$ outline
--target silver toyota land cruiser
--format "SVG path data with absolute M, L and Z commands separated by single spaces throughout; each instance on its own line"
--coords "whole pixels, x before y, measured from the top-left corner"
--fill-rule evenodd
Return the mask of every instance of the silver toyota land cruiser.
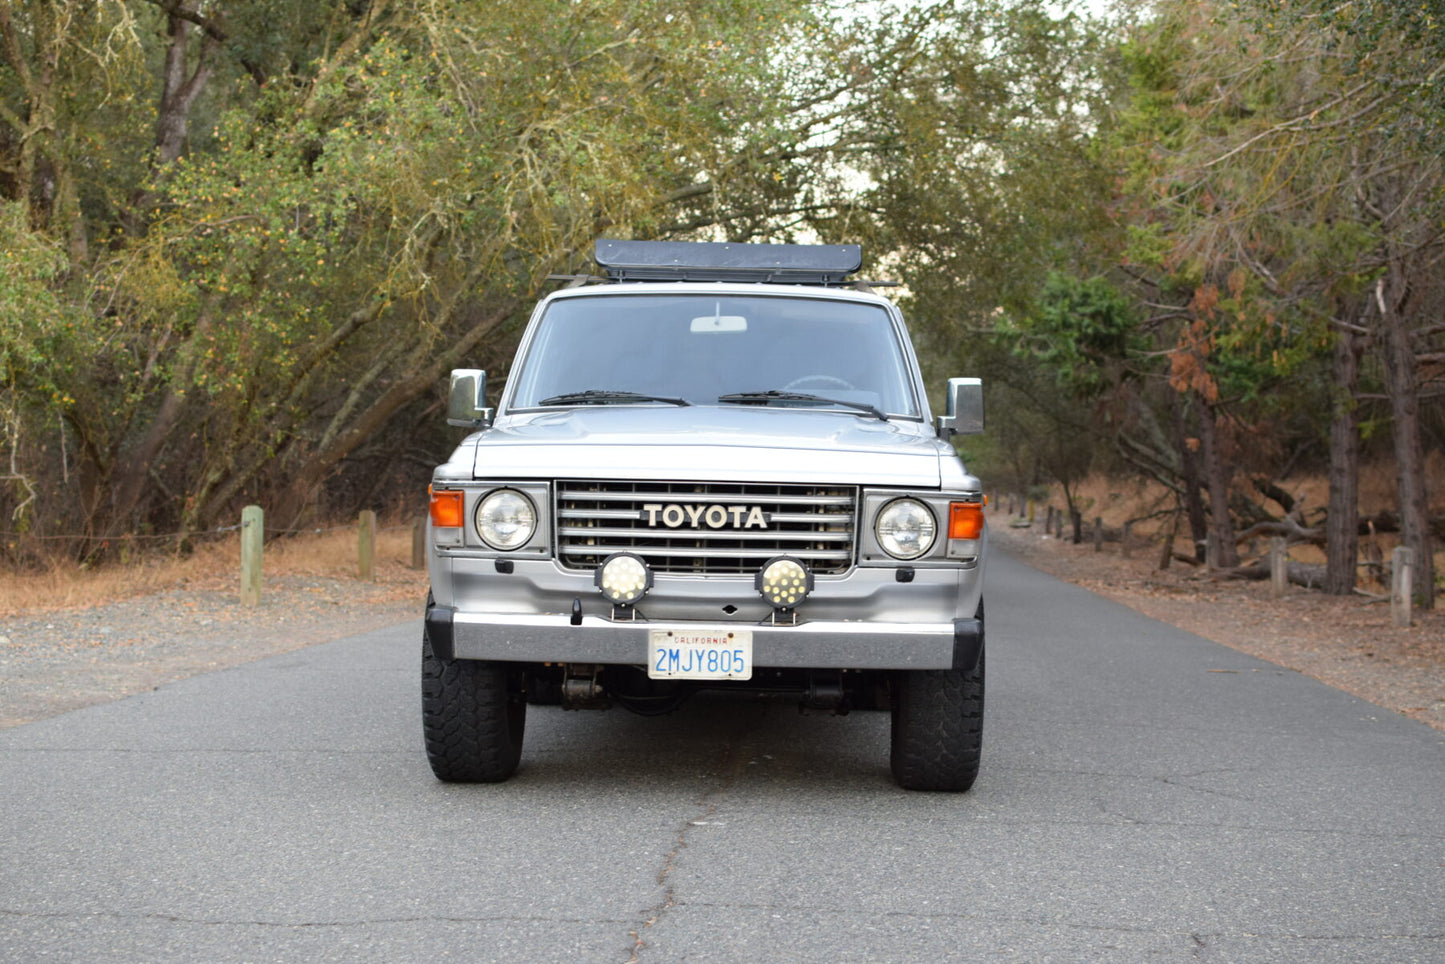
M 845 714 L 850 708 L 891 710 L 891 772 L 904 788 L 961 791 L 973 785 L 979 767 L 984 689 L 984 612 L 981 591 L 987 544 L 982 485 L 961 463 L 949 437 L 982 431 L 982 390 L 978 379 L 950 379 L 945 414 L 934 420 L 900 311 L 866 283 L 847 280 L 862 264 L 858 246 L 602 241 L 595 254 L 605 277 L 579 276 L 537 305 L 495 409 L 485 407 L 485 372 L 453 371 L 447 421 L 475 430 L 434 473 L 430 492 L 429 573 L 422 661 L 423 734 L 431 768 L 442 781 L 505 781 L 519 765 L 528 703 L 666 713 L 702 689 L 736 689 L 795 694 L 804 706 Z

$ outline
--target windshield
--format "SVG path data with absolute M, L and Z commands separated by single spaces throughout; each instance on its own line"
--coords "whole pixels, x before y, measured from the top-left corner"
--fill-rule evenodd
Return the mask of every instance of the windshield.
M 921 417 L 903 353 L 888 312 L 882 306 L 822 298 L 711 295 L 702 293 L 591 296 L 559 299 L 549 306 L 514 379 L 513 409 L 566 404 L 719 404 L 720 396 L 734 396 L 725 403 L 794 405 L 856 411 L 871 408 L 891 416 Z

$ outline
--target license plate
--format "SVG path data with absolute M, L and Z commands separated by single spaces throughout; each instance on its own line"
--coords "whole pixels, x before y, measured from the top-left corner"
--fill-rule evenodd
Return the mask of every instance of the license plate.
M 752 630 L 708 630 L 704 631 L 650 630 L 648 675 L 655 679 L 725 679 L 746 680 L 752 677 Z

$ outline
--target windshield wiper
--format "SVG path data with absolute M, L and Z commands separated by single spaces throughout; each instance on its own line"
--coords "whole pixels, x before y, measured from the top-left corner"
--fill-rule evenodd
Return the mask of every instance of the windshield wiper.
M 681 406 L 692 405 L 688 400 L 678 397 L 660 396 L 637 392 L 595 389 L 561 394 L 541 400 L 538 404 L 543 406 L 585 404 L 603 404 L 637 402 L 658 402 Z
M 870 404 L 829 398 L 811 394 L 796 393 L 776 390 L 724 394 L 718 397 L 719 403 L 760 404 L 767 404 L 773 401 L 796 402 L 835 405 L 859 411 L 883 421 L 888 421 L 888 417 L 880 410 Z

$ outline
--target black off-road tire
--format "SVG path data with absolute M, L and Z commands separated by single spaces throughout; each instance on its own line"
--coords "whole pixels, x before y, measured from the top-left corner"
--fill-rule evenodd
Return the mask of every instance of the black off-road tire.
M 423 732 L 428 759 L 436 778 L 449 782 L 501 782 L 509 778 L 517 769 L 522 749 L 526 709 L 521 673 L 501 662 L 436 658 L 428 638 L 424 633 L 422 660 L 422 692 Z
M 947 670 L 903 671 L 894 676 L 890 765 L 896 782 L 903 789 L 962 792 L 972 788 L 980 768 L 984 699 L 984 652 L 980 651 L 976 667 L 971 671 Z

